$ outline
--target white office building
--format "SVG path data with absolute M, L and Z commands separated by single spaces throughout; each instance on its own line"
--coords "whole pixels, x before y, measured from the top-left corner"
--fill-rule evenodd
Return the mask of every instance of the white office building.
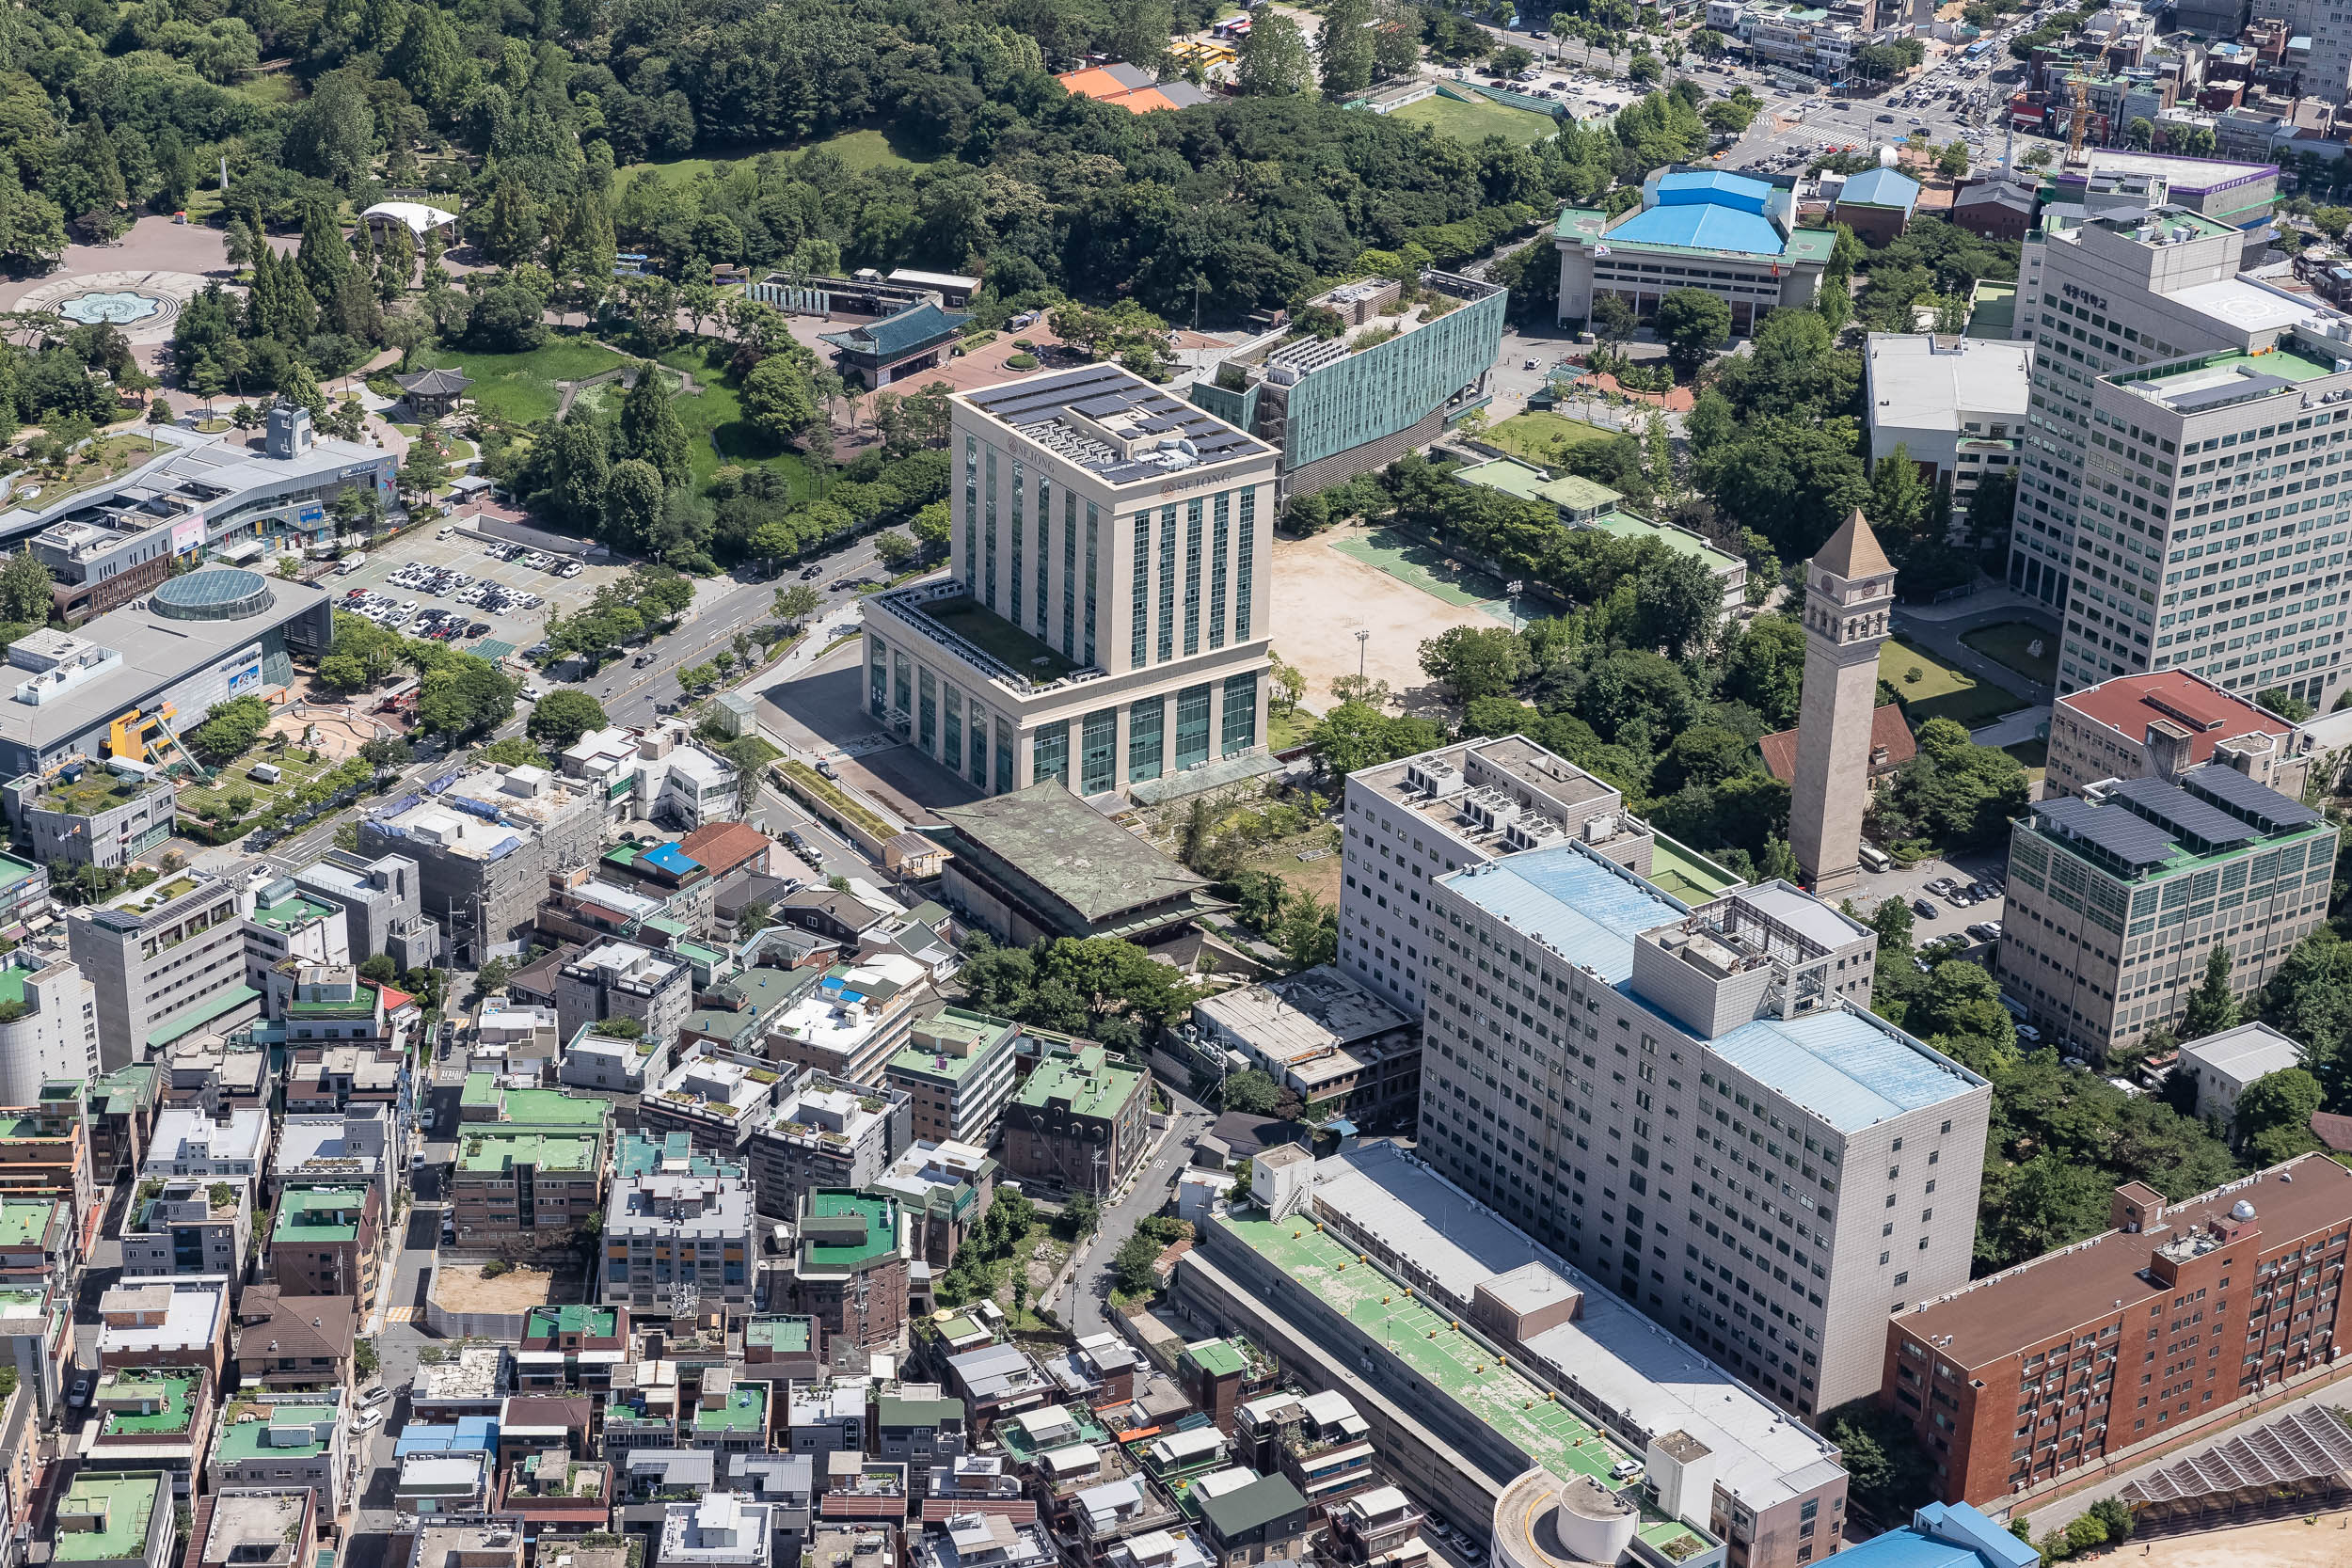
M 2000 477 L 2016 466 L 2026 432 L 2030 346 L 2014 341 L 1964 338 L 1939 341 L 1932 333 L 1871 333 L 1865 343 L 1866 415 L 1872 468 L 1900 445 L 1930 484 L 1949 481 L 1954 519 L 1964 516 L 1979 483 Z

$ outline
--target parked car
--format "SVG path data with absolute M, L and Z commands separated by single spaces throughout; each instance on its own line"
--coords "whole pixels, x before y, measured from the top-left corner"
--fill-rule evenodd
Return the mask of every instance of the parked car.
M 1979 941 L 1990 943 L 1998 942 L 2003 929 L 1998 922 L 1979 922 L 1969 925 L 1966 928 L 1968 935 Z
M 1913 911 L 1919 919 L 1931 920 L 1937 918 L 1938 912 L 1936 907 L 1922 896 L 1912 901 Z

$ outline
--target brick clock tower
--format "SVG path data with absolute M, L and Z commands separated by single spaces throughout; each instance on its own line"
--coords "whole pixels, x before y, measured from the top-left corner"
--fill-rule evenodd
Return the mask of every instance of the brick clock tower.
M 1870 795 L 1870 757 L 1880 648 L 1888 635 L 1895 572 L 1858 508 L 1808 564 L 1804 617 L 1805 653 L 1789 832 L 1790 850 L 1817 895 L 1833 900 L 1853 890 L 1859 879 L 1858 853 L 1863 818 Z

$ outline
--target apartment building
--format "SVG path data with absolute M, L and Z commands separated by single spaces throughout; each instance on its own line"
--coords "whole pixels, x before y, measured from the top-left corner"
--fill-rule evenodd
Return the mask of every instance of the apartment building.
M 2002 926 L 2001 965 L 2006 990 L 2054 1039 L 2097 1057 L 2179 1018 L 2217 945 L 2232 954 L 2231 986 L 2240 997 L 2262 986 L 2295 945 L 2325 918 L 2339 832 L 2322 815 L 2216 761 L 2181 772 L 2176 783 L 2147 776 L 2090 786 L 2082 797 L 2042 800 L 2012 826 L 2008 899 Z
M 0 962 L 0 1006 L 14 1005 L 18 1015 L 0 1024 L 0 1105 L 30 1104 L 37 1100 L 45 1082 L 95 1082 L 101 1072 L 95 990 L 74 961 L 22 947 Z
M 240 880 L 188 869 L 108 902 L 69 911 L 66 923 L 71 956 L 95 990 L 101 1067 L 111 1071 L 200 1028 L 221 1034 L 260 1018 L 262 995 L 246 980 Z
M 616 1146 L 613 1177 L 602 1229 L 602 1302 L 631 1307 L 636 1318 L 658 1317 L 664 1307 L 680 1317 L 721 1308 L 739 1318 L 753 1307 L 758 1227 L 753 1185 L 741 1163 L 695 1151 L 690 1135 L 675 1132 L 660 1139 L 624 1133 Z
M 363 1312 L 373 1306 L 385 1242 L 382 1214 L 375 1188 L 364 1182 L 292 1186 L 280 1193 L 269 1237 L 268 1267 L 271 1278 L 288 1296 L 338 1296 L 353 1298 Z
M 266 1164 L 270 1134 L 270 1112 L 260 1106 L 225 1108 L 215 1115 L 194 1106 L 169 1106 L 159 1115 L 143 1175 L 151 1177 L 191 1177 L 259 1180 Z
M 133 1172 L 143 1162 L 158 1107 L 162 1077 L 159 1068 L 142 1061 L 102 1075 L 92 1066 L 84 1102 L 95 1176 L 109 1183 L 119 1176 Z M 97 1050 L 94 994 L 89 1008 L 89 1033 L 93 1058 Z
M 998 1119 L 1014 1088 L 1015 1060 L 1021 1031 L 1016 1023 L 949 1005 L 915 1022 L 906 1046 L 884 1064 L 885 1081 L 909 1095 L 913 1115 L 913 1135 L 918 1138 L 970 1143 L 985 1148 L 993 1141 Z
M 304 896 L 291 879 L 282 878 L 253 887 L 246 903 L 246 962 L 249 985 L 267 995 L 273 973 L 282 968 L 288 977 L 307 966 L 348 966 L 355 960 L 347 946 L 346 922 L 342 907 Z
M 140 1181 L 124 1213 L 119 1232 L 122 1271 L 130 1275 L 215 1275 L 241 1281 L 250 1245 L 253 1219 L 251 1180 L 180 1179 Z
M 908 1259 L 902 1240 L 901 1204 L 891 1195 L 820 1188 L 804 1196 L 796 1217 L 794 1256 L 787 1288 L 787 1310 L 818 1319 L 829 1346 L 837 1340 L 867 1350 L 884 1350 L 898 1344 L 908 1321 Z
M 2058 686 L 2063 694 L 2117 675 L 2184 667 L 2234 692 L 2281 690 L 2324 710 L 2341 688 L 2346 501 L 2342 489 L 2352 368 L 2342 369 L 2352 324 L 2319 306 L 2236 274 L 2244 238 L 2239 228 L 2176 206 L 2117 214 L 2047 232 L 2038 284 L 2020 283 L 2018 323 L 2034 333 L 2033 405 L 2010 561 L 2010 583 L 2065 608 Z
M 788 1092 L 794 1071 L 752 1053 L 718 1051 L 705 1044 L 680 1056 L 675 1066 L 646 1089 L 640 1100 L 640 1118 L 646 1132 L 685 1132 L 698 1149 L 730 1159 L 742 1158 L 753 1131 L 770 1113 L 781 1085 Z
M 602 1138 L 598 1133 L 527 1131 L 492 1125 L 464 1130 L 451 1172 L 450 1189 L 459 1246 L 469 1249 L 496 1250 L 511 1246 L 554 1249 L 574 1245 L 579 1227 L 602 1215 Z
M 2217 761 L 2290 798 L 2301 798 L 2309 769 L 2308 739 L 2294 723 L 2203 676 L 2182 668 L 2115 677 L 2058 697 L 2051 712 L 2044 797 L 2079 796 L 2090 785 L 2109 779 L 2172 778 L 2192 768 Z
M 1436 938 L 1426 890 L 1432 879 L 1519 851 L 1578 840 L 1686 902 L 1699 902 L 1740 884 L 1739 878 L 1647 828 L 1625 811 L 1622 792 L 1520 736 L 1459 743 L 1349 774 L 1344 792 L 1339 968 L 1412 1019 L 1423 1007 L 1423 969 Z
M 641 1026 L 644 1039 L 662 1041 L 674 1038 L 693 1004 L 694 985 L 691 967 L 678 957 L 621 941 L 607 941 L 593 947 L 561 967 L 555 978 L 559 1035 L 567 1040 L 586 1025 L 616 1019 L 631 1019 Z
M 993 1200 L 999 1165 L 979 1145 L 917 1140 L 894 1161 L 883 1176 L 867 1184 L 901 1197 L 907 1221 L 906 1237 L 914 1260 L 928 1263 L 932 1281 L 949 1270 L 961 1244 L 983 1221 Z
M 11 1200 L 46 1198 L 68 1201 L 75 1219 L 93 1214 L 96 1191 L 87 1132 L 81 1110 L 81 1085 L 54 1081 L 42 1085 L 39 1099 L 30 1105 L 0 1109 L 0 1194 Z
M 1303 972 L 1206 997 L 1194 1005 L 1191 1019 L 1202 1044 L 1268 1074 L 1280 1089 L 1296 1096 L 1309 1118 L 1344 1117 L 1366 1130 L 1409 1126 L 1418 1105 L 1420 1025 L 1333 965 L 1319 965 Z
M 1264 740 L 1263 685 L 1270 643 L 1270 554 L 1278 451 L 1110 364 L 1051 372 L 953 397 L 950 579 L 883 593 L 865 600 L 867 699 L 871 716 L 992 796 L 1052 778 L 1090 798 L 1259 752 Z
M 170 1568 L 176 1517 L 171 1479 L 161 1471 L 110 1471 L 94 1468 L 79 1469 L 56 1502 L 50 1560 L 78 1568 Z
M 420 970 L 438 960 L 438 930 L 423 919 L 421 873 L 415 861 L 398 854 L 385 855 L 373 860 L 338 848 L 292 873 L 293 880 L 308 897 L 342 909 L 346 925 L 346 945 L 357 962 L 380 954 L 390 956 L 401 971 Z
M 862 1085 L 820 1072 L 805 1071 L 782 1085 L 771 1105 L 761 1112 L 750 1128 L 747 1157 L 757 1190 L 757 1208 L 762 1214 L 784 1219 L 798 1213 L 805 1195 L 822 1188 L 864 1189 L 880 1180 L 895 1157 L 912 1139 L 913 1099 L 897 1086 Z
M 1968 1276 L 1990 1085 L 1867 1011 L 1876 942 L 1869 930 L 1795 887 L 1774 880 L 1692 908 L 1576 843 L 1441 876 L 1429 885 L 1438 937 L 1429 964 L 1419 1148 L 1436 1168 L 1805 1416 L 1868 1391 L 1876 1379 L 1868 1323 Z
M 2322 1156 L 2308 1156 L 2172 1205 L 2139 1182 L 2116 1189 L 2108 1231 L 1900 1312 L 1887 1324 L 1881 1403 L 1911 1422 L 1934 1467 L 1936 1494 L 1947 1502 L 1992 1503 L 2022 1486 L 2038 1485 L 2273 1391 L 2283 1380 L 2328 1362 L 2338 1352 L 2342 1276 L 2352 1229 L 2352 1173 Z

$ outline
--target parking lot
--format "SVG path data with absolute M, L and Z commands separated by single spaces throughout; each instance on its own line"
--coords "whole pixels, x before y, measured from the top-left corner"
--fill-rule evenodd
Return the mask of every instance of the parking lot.
M 578 575 L 566 578 L 528 563 L 528 558 L 506 562 L 489 553 L 491 546 L 446 526 L 437 530 L 420 530 L 393 540 L 351 573 L 321 579 L 340 609 L 358 609 L 352 592 L 377 595 L 396 608 L 414 601 L 417 618 L 437 610 L 464 619 L 465 633 L 446 640 L 453 646 L 469 650 L 485 640 L 519 651 L 540 641 L 548 616 L 571 613 L 585 606 L 598 586 L 626 575 L 627 563 L 582 563 Z M 460 595 L 485 583 L 514 597 L 501 607 L 491 603 L 459 604 Z M 469 582 L 437 594 L 416 570 L 468 576 Z M 416 618 L 392 627 L 410 637 L 424 635 Z M 536 606 L 521 600 L 521 594 L 537 595 Z M 547 557 L 552 565 L 563 565 L 561 557 Z M 406 577 L 409 586 L 394 581 L 395 577 Z
M 1864 871 L 1860 889 L 1851 898 L 1856 909 L 1868 912 L 1891 896 L 1914 906 L 1914 942 L 1920 947 L 1944 937 L 1959 937 L 1969 943 L 1964 954 L 1992 968 L 1991 945 L 1980 936 L 1971 937 L 1969 927 L 1999 926 L 2005 910 L 2005 858 L 1997 852 L 1963 854 L 1947 858 L 1932 858 L 1881 873 Z M 1993 896 L 1972 900 L 1963 908 L 1946 893 L 1929 889 L 1931 882 L 1983 883 Z M 1935 911 L 1932 916 L 1921 916 L 1916 906 L 1921 900 Z

